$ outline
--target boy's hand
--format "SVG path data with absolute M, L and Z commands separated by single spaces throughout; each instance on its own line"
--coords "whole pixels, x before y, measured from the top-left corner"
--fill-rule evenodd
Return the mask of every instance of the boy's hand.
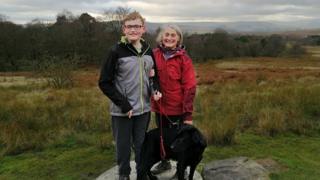
M 130 110 L 127 114 L 129 118 L 130 119 L 131 119 L 133 112 L 133 110 Z
M 185 120 L 184 123 L 184 124 L 193 125 L 193 121 L 189 120 Z
M 149 77 L 154 77 L 155 75 L 155 70 L 153 69 L 151 69 L 149 73 Z
M 157 101 L 162 97 L 162 94 L 158 91 L 156 91 L 153 96 L 154 100 Z

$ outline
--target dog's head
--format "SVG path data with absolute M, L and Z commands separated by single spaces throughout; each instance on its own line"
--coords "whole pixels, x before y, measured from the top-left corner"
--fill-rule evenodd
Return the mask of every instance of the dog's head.
M 206 139 L 204 137 L 199 130 L 195 127 L 191 125 L 182 125 L 182 126 L 178 132 L 176 139 L 173 142 L 170 147 L 171 148 L 173 152 L 181 152 L 193 146 L 195 146 L 200 147 L 204 149 L 207 145 Z

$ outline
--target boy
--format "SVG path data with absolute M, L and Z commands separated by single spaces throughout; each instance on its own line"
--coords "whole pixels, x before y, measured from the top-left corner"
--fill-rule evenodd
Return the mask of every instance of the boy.
M 135 155 L 136 169 L 140 168 L 140 154 L 141 148 L 150 119 L 150 100 L 151 90 L 157 93 L 158 87 L 154 70 L 155 64 L 150 46 L 140 37 L 145 33 L 144 18 L 137 12 L 133 12 L 124 17 L 122 28 L 124 35 L 119 43 L 112 47 L 108 57 L 102 68 L 99 82 L 99 86 L 102 91 L 111 101 L 110 108 L 111 114 L 113 135 L 116 143 L 116 153 L 117 163 L 119 167 L 119 180 L 129 180 L 131 168 L 130 167 L 130 161 L 131 147 L 133 147 Z M 156 100 L 160 98 L 155 95 Z

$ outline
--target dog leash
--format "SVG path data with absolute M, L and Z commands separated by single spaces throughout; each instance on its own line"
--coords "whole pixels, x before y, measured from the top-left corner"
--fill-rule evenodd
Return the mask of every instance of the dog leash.
M 159 106 L 160 114 L 160 156 L 162 160 L 164 160 L 166 156 L 166 152 L 164 146 L 163 136 L 162 123 L 162 113 L 161 115 L 162 111 L 162 100 L 160 97 L 159 101 L 160 100 Z
M 178 124 L 179 126 L 180 122 L 179 120 L 176 122 L 175 122 L 169 118 L 169 116 L 161 110 L 162 105 L 162 101 L 160 104 L 158 101 L 154 101 L 158 104 L 159 108 L 160 113 L 159 111 L 160 117 L 161 119 L 162 117 L 162 115 L 168 120 L 171 125 L 177 125 Z M 159 102 L 161 99 L 160 97 Z

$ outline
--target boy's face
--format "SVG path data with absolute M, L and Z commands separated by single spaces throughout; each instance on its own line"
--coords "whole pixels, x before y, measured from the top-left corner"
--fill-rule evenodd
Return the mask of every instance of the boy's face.
M 129 20 L 125 22 L 123 28 L 123 32 L 130 43 L 131 42 L 135 42 L 140 40 L 142 36 L 145 31 L 145 28 L 141 20 L 140 19 L 137 19 L 133 20 Z
M 177 47 L 178 42 L 180 39 L 179 35 L 177 33 L 174 29 L 170 28 L 168 28 L 163 32 L 162 39 L 162 43 L 166 48 L 173 49 Z

